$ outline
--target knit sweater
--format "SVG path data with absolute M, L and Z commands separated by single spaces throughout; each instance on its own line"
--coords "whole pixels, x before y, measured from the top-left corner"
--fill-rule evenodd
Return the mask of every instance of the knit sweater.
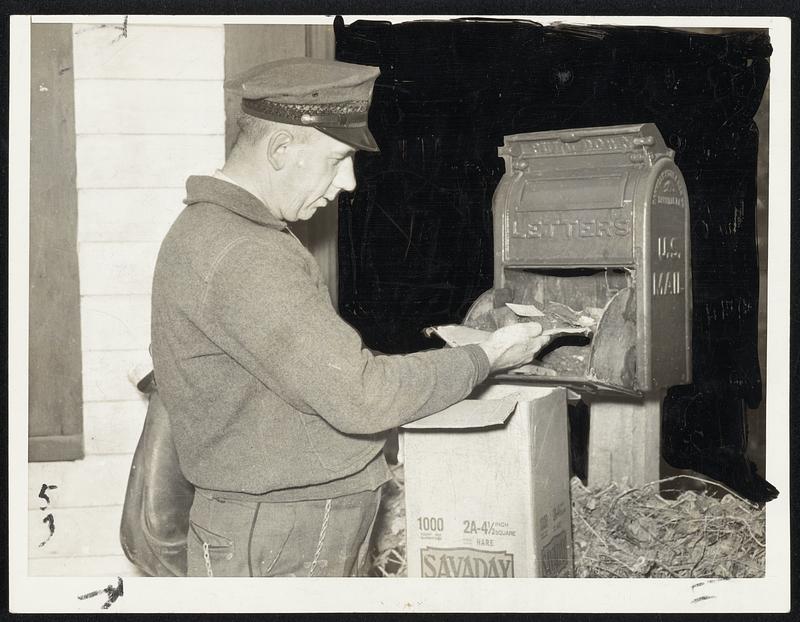
M 382 453 L 385 431 L 439 411 L 467 396 L 489 373 L 489 360 L 479 346 L 426 351 L 407 355 L 375 355 L 365 348 L 358 333 L 337 315 L 314 258 L 259 199 L 238 186 L 210 177 L 188 178 L 186 206 L 163 241 L 156 264 L 152 296 L 152 350 L 156 380 L 169 415 L 180 464 L 187 479 L 200 488 L 292 500 L 337 496 L 380 485 L 387 477 Z

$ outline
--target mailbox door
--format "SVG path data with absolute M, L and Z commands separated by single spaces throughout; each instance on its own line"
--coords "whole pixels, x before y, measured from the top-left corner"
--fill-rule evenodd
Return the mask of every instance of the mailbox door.
M 599 167 L 592 169 L 533 171 L 516 175 L 508 188 L 504 188 L 502 258 L 505 266 L 549 266 L 554 267 L 628 265 L 632 264 L 633 228 L 631 201 L 634 187 L 632 171 L 619 167 Z

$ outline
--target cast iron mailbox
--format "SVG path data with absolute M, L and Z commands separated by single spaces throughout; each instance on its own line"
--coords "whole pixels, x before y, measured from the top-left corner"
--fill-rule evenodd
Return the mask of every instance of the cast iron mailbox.
M 541 367 L 526 378 L 532 382 L 570 386 L 586 391 L 641 395 L 691 381 L 691 277 L 688 199 L 684 180 L 655 124 L 641 124 L 508 135 L 499 151 L 507 170 L 496 190 L 493 201 L 494 225 L 494 288 L 478 299 L 469 312 L 464 324 L 491 329 L 508 322 L 508 303 L 523 304 L 543 313 L 540 321 L 559 317 L 591 327 L 586 336 L 560 338 L 540 359 Z

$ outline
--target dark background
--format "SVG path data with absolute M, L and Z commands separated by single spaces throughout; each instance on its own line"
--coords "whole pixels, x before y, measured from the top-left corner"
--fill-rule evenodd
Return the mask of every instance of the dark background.
M 753 500 L 767 500 L 776 493 L 747 459 L 747 408 L 758 408 L 763 396 L 758 359 L 758 316 L 759 274 L 756 228 L 756 173 L 759 131 L 753 120 L 767 84 L 771 49 L 766 32 L 735 31 L 713 34 L 640 27 L 544 27 L 528 22 L 484 20 L 390 23 L 364 20 L 347 26 L 336 19 L 336 59 L 381 67 L 368 122 L 382 150 L 378 155 L 358 153 L 356 167 L 358 190 L 341 199 L 339 234 L 339 303 L 341 315 L 359 331 L 369 347 L 388 353 L 401 353 L 438 346 L 420 333 L 428 325 L 460 322 L 474 299 L 492 286 L 492 194 L 505 169 L 497 151 L 505 135 L 542 130 L 654 122 L 675 154 L 675 160 L 685 177 L 690 199 L 693 263 L 693 385 L 671 388 L 663 406 L 662 452 L 672 467 L 693 469 L 723 482 Z M 586 412 L 572 414 L 577 437 L 585 438 Z M 584 466 L 574 459 L 577 473 Z

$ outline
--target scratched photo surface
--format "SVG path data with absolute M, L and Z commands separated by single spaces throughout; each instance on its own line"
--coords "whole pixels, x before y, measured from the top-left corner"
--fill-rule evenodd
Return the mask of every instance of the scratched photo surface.
M 155 260 L 163 237 L 184 206 L 186 176 L 220 169 L 235 139 L 239 101 L 222 89 L 225 79 L 255 64 L 292 56 L 314 56 L 379 67 L 368 120 L 381 152 L 355 154 L 356 189 L 293 230 L 319 263 L 341 317 L 361 334 L 366 347 L 390 355 L 447 346 L 425 328 L 466 322 L 483 294 L 497 286 L 499 256 L 495 195 L 501 180 L 514 176 L 498 152 L 509 135 L 654 124 L 684 180 L 689 236 L 653 239 L 659 259 L 687 259 L 687 274 L 660 272 L 649 282 L 654 300 L 682 296 L 690 301 L 684 324 L 653 325 L 655 344 L 689 343 L 691 383 L 663 388 L 655 461 L 656 478 L 670 503 L 689 491 L 695 504 L 718 504 L 726 492 L 751 513 L 741 529 L 758 560 L 702 570 L 667 567 L 655 549 L 648 559 L 594 575 L 585 549 L 591 534 L 581 527 L 597 505 L 609 510 L 609 499 L 587 491 L 591 481 L 590 398 L 569 401 L 566 454 L 572 510 L 570 570 L 559 565 L 551 576 L 637 576 L 764 577 L 764 504 L 782 493 L 766 480 L 766 303 L 770 72 L 771 43 L 768 29 L 543 25 L 521 20 L 331 21 L 327 24 L 113 23 L 36 23 L 31 26 L 30 113 L 30 304 L 28 448 L 28 575 L 56 577 L 98 577 L 79 598 L 113 610 L 123 599 L 125 578 L 147 576 L 122 552 L 119 531 L 126 486 L 148 404 L 145 379 L 150 370 L 150 296 Z M 501 550 L 505 523 L 491 523 L 493 509 L 464 523 L 463 547 L 422 559 L 420 569 L 409 575 L 405 544 L 407 529 L 430 535 L 428 545 L 436 551 L 437 516 L 405 523 L 402 444 L 394 434 L 386 453 L 397 480 L 387 485 L 371 549 L 372 576 L 540 576 L 547 559 L 530 575 L 508 555 L 468 554 L 484 545 Z M 630 210 L 581 212 L 568 219 L 543 210 L 508 234 L 522 244 L 541 244 L 574 259 L 546 267 L 549 279 L 590 278 L 591 257 L 618 238 L 630 238 L 638 217 Z M 578 139 L 557 155 L 582 154 L 602 175 L 615 153 L 635 143 L 604 137 Z M 629 512 L 641 511 L 653 499 L 628 494 Z M 628 278 L 620 266 L 607 280 Z M 623 269 L 638 271 L 639 255 Z
M 339 305 L 344 318 L 358 328 L 368 346 L 387 353 L 408 352 L 432 346 L 418 327 L 461 322 L 475 299 L 493 286 L 492 195 L 506 169 L 497 152 L 506 134 L 651 122 L 657 126 L 685 179 L 690 204 L 693 383 L 670 390 L 663 407 L 663 456 L 673 467 L 693 469 L 725 483 L 752 500 L 765 501 L 775 493 L 744 457 L 761 462 L 758 472 L 763 475 L 763 371 L 759 365 L 759 270 L 766 271 L 767 88 L 771 49 L 766 31 L 686 31 L 657 28 L 541 26 L 523 23 L 480 23 L 468 22 L 393 24 L 361 22 L 336 27 L 337 59 L 381 66 L 370 117 L 382 150 L 378 156 L 358 154 L 356 192 L 342 200 L 339 227 Z M 557 243 L 592 249 L 589 241 L 605 237 L 595 222 L 573 233 L 565 223 L 530 240 L 541 245 L 554 237 Z M 756 445 L 747 446 L 748 411 L 751 437 L 761 435 Z

